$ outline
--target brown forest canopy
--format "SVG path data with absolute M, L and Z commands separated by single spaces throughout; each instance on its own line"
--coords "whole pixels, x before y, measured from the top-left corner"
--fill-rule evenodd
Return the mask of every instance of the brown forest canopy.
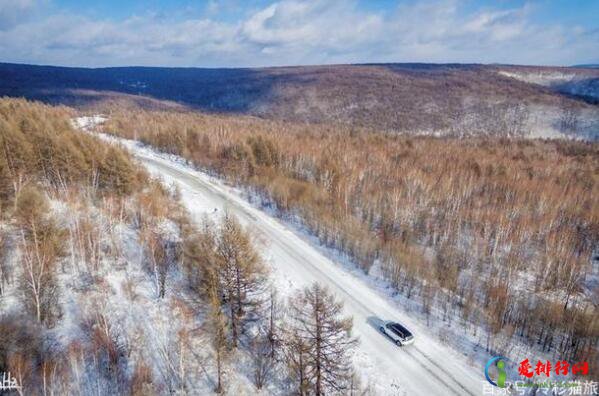
M 543 347 L 549 349 L 565 348 L 572 357 L 594 351 L 599 333 L 596 308 L 597 288 L 590 285 L 591 257 L 599 239 L 599 145 L 591 143 L 538 140 L 415 138 L 367 131 L 347 126 L 311 125 L 266 121 L 248 117 L 228 117 L 186 113 L 129 111 L 113 114 L 105 129 L 129 138 L 137 138 L 164 151 L 181 155 L 200 166 L 215 171 L 233 181 L 247 185 L 272 201 L 286 214 L 297 215 L 325 243 L 351 254 L 367 272 L 377 259 L 389 280 L 409 297 L 421 297 L 424 307 L 433 290 L 440 290 L 438 300 L 485 324 L 491 333 L 512 329 L 529 341 L 543 340 Z M 549 316 L 542 314 L 550 311 L 557 314 Z
M 454 64 L 389 64 L 302 66 L 296 67 L 216 69 L 192 68 L 126 67 L 92 69 L 9 64 L 0 64 L 0 95 L 17 96 L 80 107 L 92 107 L 112 98 L 125 98 L 148 109 L 181 107 L 186 106 L 200 111 L 260 116 L 269 119 L 305 122 L 332 122 L 406 133 L 438 133 L 443 135 L 482 136 L 537 136 L 552 133 L 593 140 L 599 139 L 599 73 L 596 69 Z
M 4 202 L 13 198 L 23 186 L 30 182 L 44 182 L 54 186 L 63 188 L 73 183 L 80 183 L 100 189 L 105 189 L 120 193 L 130 193 L 135 183 L 136 171 L 127 155 L 120 149 L 104 144 L 98 144 L 98 140 L 74 130 L 71 124 L 72 111 L 64 107 L 53 107 L 18 99 L 2 98 L 0 102 L 0 199 Z

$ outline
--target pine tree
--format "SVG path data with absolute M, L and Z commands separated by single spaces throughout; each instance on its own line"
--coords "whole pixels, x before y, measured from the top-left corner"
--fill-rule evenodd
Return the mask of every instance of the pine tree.
M 288 328 L 285 335 L 284 351 L 285 359 L 289 373 L 290 379 L 295 383 L 296 393 L 301 396 L 309 394 L 309 384 L 307 379 L 308 365 L 308 356 L 309 346 L 306 340 L 304 340 L 295 328 Z
M 107 189 L 112 190 L 121 194 L 128 194 L 132 191 L 135 180 L 136 174 L 133 166 L 123 151 L 114 147 L 110 147 L 107 151 L 106 156 L 100 167 L 100 186 Z
M 296 355 L 294 359 L 295 371 L 300 374 L 300 388 L 302 393 L 306 383 L 314 395 L 323 395 L 329 393 L 346 391 L 351 384 L 352 372 L 352 365 L 350 359 L 350 352 L 357 343 L 357 339 L 351 336 L 352 318 L 341 317 L 343 305 L 324 287 L 315 283 L 296 294 L 290 303 L 291 327 L 291 349 Z
M 33 171 L 38 164 L 34 155 L 31 143 L 18 127 L 13 124 L 0 119 L 0 154 L 3 158 L 2 162 L 3 174 L 10 178 L 12 185 L 12 194 L 17 195 L 27 178 L 29 173 Z
M 239 337 L 249 316 L 257 310 L 260 305 L 266 282 L 267 271 L 259 256 L 252 245 L 249 234 L 245 232 L 236 219 L 227 213 L 223 219 L 217 241 L 217 271 L 220 289 L 228 308 L 232 342 L 233 346 L 237 346 Z
M 210 278 L 211 273 L 217 271 L 216 262 L 216 236 L 215 224 L 206 217 L 202 221 L 198 231 L 192 228 L 184 238 L 183 249 L 183 267 L 186 273 L 187 279 L 189 286 L 197 295 L 200 299 L 209 300 L 209 285 L 206 281 Z
M 227 341 L 227 325 L 225 316 L 222 309 L 221 300 L 219 296 L 217 274 L 213 272 L 208 274 L 206 281 L 209 299 L 208 302 L 208 314 L 206 322 L 206 329 L 210 337 L 210 342 L 214 352 L 214 359 L 216 367 L 217 379 L 217 383 L 215 387 L 215 393 L 224 393 L 224 368 L 225 362 L 228 356 Z

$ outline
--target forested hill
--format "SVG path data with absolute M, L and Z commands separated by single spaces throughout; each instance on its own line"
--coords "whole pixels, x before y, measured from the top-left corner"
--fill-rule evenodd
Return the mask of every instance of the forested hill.
M 421 134 L 469 136 L 568 137 L 597 140 L 599 133 L 599 71 L 589 68 L 564 68 L 445 64 L 384 64 L 313 66 L 249 69 L 243 68 L 227 69 L 131 67 L 103 68 L 94 69 L 9 64 L 0 64 L 0 95 L 28 98 L 80 107 L 97 106 L 115 98 L 133 101 L 145 107 L 183 106 L 202 111 L 253 115 L 267 118 L 306 122 L 340 123 L 387 131 Z

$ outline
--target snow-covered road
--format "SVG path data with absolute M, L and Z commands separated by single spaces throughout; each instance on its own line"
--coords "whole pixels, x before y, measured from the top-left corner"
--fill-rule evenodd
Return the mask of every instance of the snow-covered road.
M 218 209 L 217 213 L 227 210 L 237 216 L 244 225 L 257 234 L 264 245 L 262 253 L 272 265 L 277 282 L 286 292 L 316 281 L 328 286 L 344 303 L 346 312 L 353 316 L 355 333 L 360 339 L 356 360 L 357 364 L 365 366 L 356 368 L 367 374 L 378 394 L 430 395 L 480 395 L 482 391 L 482 369 L 468 367 L 462 357 L 442 345 L 432 337 L 428 336 L 426 329 L 406 317 L 383 296 L 379 295 L 360 279 L 348 272 L 325 256 L 316 248 L 281 222 L 244 201 L 233 189 L 201 173 L 132 145 L 127 145 L 152 174 L 159 176 L 169 183 L 176 183 L 181 190 L 183 201 L 193 215 L 197 218 Z M 400 349 L 377 330 L 382 320 L 398 320 L 413 330 L 416 336 L 416 344 Z
M 420 395 L 424 396 L 467 395 L 477 396 L 483 393 L 483 367 L 470 367 L 464 357 L 450 348 L 441 344 L 431 331 L 402 312 L 389 298 L 373 289 L 362 279 L 327 257 L 319 247 L 281 221 L 256 208 L 242 198 L 240 192 L 205 174 L 185 165 L 174 157 L 158 154 L 136 142 L 99 134 L 104 139 L 122 144 L 155 176 L 159 177 L 169 184 L 175 183 L 180 189 L 182 200 L 197 221 L 206 215 L 219 216 L 226 210 L 233 214 L 255 235 L 262 245 L 260 251 L 273 269 L 273 275 L 280 293 L 284 295 L 315 281 L 325 285 L 343 302 L 346 313 L 353 316 L 354 333 L 360 340 L 354 360 L 357 370 L 379 395 Z M 383 320 L 394 320 L 402 323 L 415 333 L 416 341 L 413 345 L 400 348 L 379 332 L 379 327 Z M 82 117 L 76 120 L 76 125 L 83 129 L 103 121 L 102 117 Z

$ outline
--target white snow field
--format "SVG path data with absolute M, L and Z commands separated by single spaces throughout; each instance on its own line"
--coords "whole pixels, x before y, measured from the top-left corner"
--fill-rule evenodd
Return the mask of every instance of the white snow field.
M 179 187 L 183 201 L 192 215 L 198 220 L 205 216 L 219 216 L 226 210 L 235 215 L 261 241 L 260 252 L 273 269 L 273 276 L 280 294 L 285 295 L 315 281 L 327 286 L 343 303 L 347 314 L 353 316 L 354 334 L 360 338 L 354 358 L 356 369 L 378 395 L 483 395 L 484 378 L 483 367 L 471 367 L 462 355 L 438 341 L 431 331 L 408 316 L 387 297 L 371 288 L 365 281 L 325 256 L 322 248 L 311 243 L 306 236 L 294 231 L 290 226 L 255 207 L 242 198 L 239 191 L 204 173 L 193 169 L 176 157 L 160 154 L 142 146 L 137 142 L 101 135 L 105 139 L 122 144 L 154 175 L 160 177 L 168 184 L 174 184 Z M 405 325 L 415 333 L 416 341 L 413 345 L 400 348 L 379 332 L 379 325 L 384 320 L 395 320 Z M 101 117 L 76 119 L 76 125 L 85 129 L 97 122 L 103 121 Z

